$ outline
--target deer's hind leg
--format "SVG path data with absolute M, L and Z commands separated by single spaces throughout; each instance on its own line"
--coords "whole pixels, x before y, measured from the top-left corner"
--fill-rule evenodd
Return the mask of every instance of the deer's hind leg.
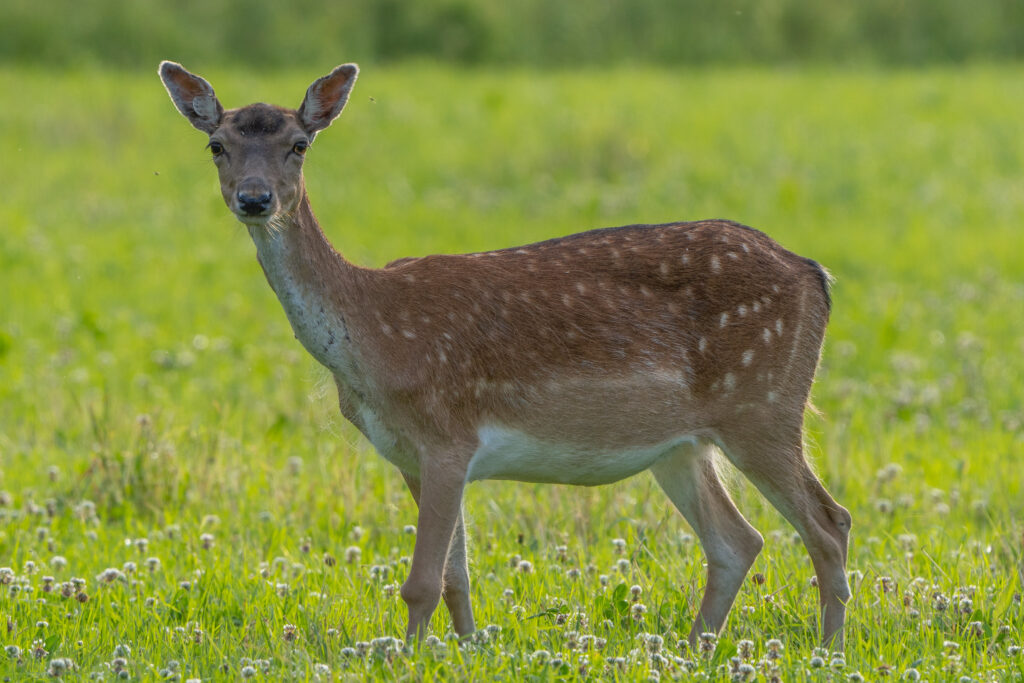
M 821 609 L 822 642 L 838 651 L 842 650 L 846 603 L 850 596 L 846 570 L 848 542 L 851 525 L 851 514 L 834 500 L 811 469 L 804 457 L 801 425 L 796 423 L 788 428 L 776 428 L 757 433 L 740 429 L 725 432 L 720 444 L 729 459 L 762 493 L 798 531 L 810 555 L 818 581 Z
M 697 617 L 689 635 L 690 645 L 695 645 L 700 634 L 706 632 L 717 633 L 722 627 L 745 577 L 764 544 L 762 537 L 740 513 L 723 486 L 715 469 L 713 444 L 706 442 L 681 446 L 650 468 L 655 479 L 697 534 L 707 559 L 707 584 Z

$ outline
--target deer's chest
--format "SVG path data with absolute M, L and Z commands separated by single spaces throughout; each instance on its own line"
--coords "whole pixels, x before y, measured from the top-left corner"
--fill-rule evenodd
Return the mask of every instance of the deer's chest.
M 398 438 L 397 432 L 390 428 L 381 418 L 379 414 L 368 405 L 362 404 L 356 410 L 357 419 L 353 420 L 380 455 L 404 472 L 411 475 L 419 475 L 419 462 L 414 452 Z

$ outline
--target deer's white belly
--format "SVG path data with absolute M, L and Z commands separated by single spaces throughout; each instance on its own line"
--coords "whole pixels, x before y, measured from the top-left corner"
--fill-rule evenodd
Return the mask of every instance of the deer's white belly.
M 584 485 L 597 485 L 611 483 L 631 476 L 648 468 L 679 445 L 698 442 L 693 435 L 681 435 L 657 444 L 620 449 L 604 449 L 541 440 L 518 430 L 494 425 L 485 425 L 478 430 L 479 445 L 469 464 L 466 482 L 488 479 L 505 479 L 530 482 Z

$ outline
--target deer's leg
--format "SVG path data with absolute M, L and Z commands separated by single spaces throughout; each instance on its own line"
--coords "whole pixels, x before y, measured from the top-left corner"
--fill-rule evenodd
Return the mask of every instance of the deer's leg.
M 470 598 L 470 580 L 468 570 L 464 521 L 464 515 L 461 509 L 448 551 L 443 576 L 442 597 L 451 615 L 454 630 L 459 636 L 468 635 L 475 631 L 475 625 Z M 418 478 L 403 472 L 403 476 L 417 504 L 420 500 L 420 482 Z
M 405 475 L 410 488 L 419 505 L 418 525 L 412 563 L 409 574 L 401 589 L 401 595 L 409 610 L 407 638 L 421 638 L 426 632 L 429 621 L 441 598 L 447 576 L 446 566 L 449 560 L 456 528 L 461 528 L 461 510 L 464 476 L 458 472 L 445 472 L 442 466 L 424 470 L 419 479 Z M 457 632 L 472 631 L 473 627 L 468 594 L 468 574 L 465 564 L 464 533 L 458 535 L 462 546 L 457 555 L 462 558 L 461 567 L 455 569 L 453 592 L 446 599 L 450 609 L 453 603 L 459 610 L 452 610 L 453 621 Z
M 460 511 L 453 537 L 449 548 L 445 567 L 442 597 L 451 615 L 454 631 L 461 637 L 475 632 L 475 626 L 470 597 L 470 580 L 468 571 L 464 514 Z
M 739 512 L 721 483 L 713 464 L 713 447 L 708 443 L 696 447 L 683 445 L 651 468 L 656 480 L 698 535 L 707 559 L 707 583 L 699 612 L 689 635 L 690 645 L 695 645 L 700 634 L 706 632 L 719 633 L 747 573 L 763 545 L 762 537 Z
M 848 540 L 851 524 L 851 514 L 833 499 L 812 471 L 804 458 L 800 427 L 788 430 L 788 436 L 781 437 L 777 434 L 758 434 L 737 430 L 721 444 L 728 457 L 739 468 L 798 531 L 809 553 L 817 576 L 821 608 L 822 643 L 837 651 L 843 650 L 843 634 L 846 606 L 850 593 L 846 572 Z

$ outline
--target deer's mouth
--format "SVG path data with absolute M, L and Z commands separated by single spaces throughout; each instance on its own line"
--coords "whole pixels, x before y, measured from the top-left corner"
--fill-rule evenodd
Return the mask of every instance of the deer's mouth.
M 244 224 L 251 237 L 255 237 L 257 233 L 272 235 L 280 234 L 286 228 L 287 222 L 286 216 L 281 214 L 273 214 L 254 216 L 236 213 L 236 217 L 240 222 Z
M 273 215 L 270 213 L 255 215 L 240 211 L 233 211 L 234 214 L 238 220 L 247 226 L 252 227 L 259 227 L 268 225 L 273 220 Z

